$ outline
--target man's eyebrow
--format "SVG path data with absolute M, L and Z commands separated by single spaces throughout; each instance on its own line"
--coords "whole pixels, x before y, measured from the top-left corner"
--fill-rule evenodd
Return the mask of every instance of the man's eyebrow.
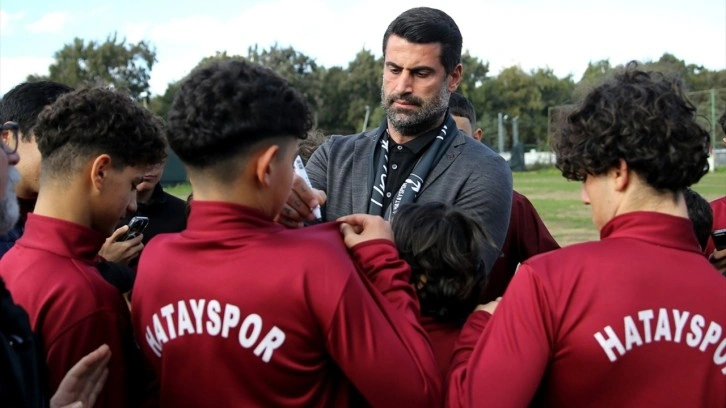
M 415 66 L 410 68 L 406 68 L 407 71 L 414 72 L 420 72 L 427 71 L 434 72 L 435 70 L 433 67 L 425 65 L 421 65 L 423 66 Z M 387 61 L 386 60 L 385 65 L 391 68 L 401 69 L 405 69 L 404 68 L 391 61 Z
M 409 67 L 409 71 L 416 73 L 417 72 L 435 72 L 435 69 L 429 66 L 418 66 L 410 68 Z

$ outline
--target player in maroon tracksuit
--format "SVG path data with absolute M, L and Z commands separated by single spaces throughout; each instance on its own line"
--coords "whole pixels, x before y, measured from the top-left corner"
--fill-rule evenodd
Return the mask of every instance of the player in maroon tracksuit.
M 166 150 L 161 121 L 122 93 L 104 89 L 85 89 L 63 95 L 41 113 L 34 131 L 42 159 L 40 190 L 34 212 L 29 214 L 23 235 L 0 261 L 0 272 L 16 302 L 27 311 L 33 329 L 38 335 L 46 353 L 50 390 L 54 392 L 69 369 L 84 356 L 107 343 L 112 353 L 107 382 L 98 399 L 98 407 L 123 407 L 132 404 L 139 388 L 133 386 L 139 378 L 135 363 L 139 361 L 138 350 L 134 345 L 128 309 L 122 295 L 101 277 L 94 261 L 107 236 L 113 232 L 115 224 L 127 211 L 135 209 L 135 185 L 142 179 L 146 167 L 163 159 Z
M 410 283 L 410 269 L 397 255 L 389 225 L 378 216 L 346 216 L 343 224 L 329 223 L 291 231 L 274 221 L 291 192 L 297 139 L 304 138 L 311 125 L 309 110 L 302 96 L 271 70 L 240 60 L 218 62 L 195 72 L 183 83 L 169 114 L 169 143 L 187 167 L 194 193 L 187 229 L 179 234 L 161 234 L 151 241 L 141 256 L 132 301 L 132 317 L 138 343 L 159 378 L 160 403 L 164 406 L 346 406 L 363 402 L 361 396 L 373 406 L 441 406 L 440 378 L 427 335 L 417 322 L 418 303 Z M 340 235 L 341 229 L 353 257 L 353 262 Z
M 447 373 L 455 342 L 467 317 L 477 305 L 486 280 L 485 266 L 481 258 L 486 245 L 493 245 L 488 235 L 477 220 L 470 215 L 444 203 L 430 202 L 404 205 L 393 219 L 393 226 L 395 241 L 401 257 L 412 267 L 411 283 L 416 289 L 421 306 L 421 324 L 429 335 L 442 377 Z
M 726 393 L 726 282 L 702 255 L 687 214 L 683 190 L 698 181 L 706 173 L 709 136 L 695 121 L 695 107 L 688 101 L 681 82 L 658 74 L 643 72 L 632 63 L 611 80 L 594 89 L 561 123 L 554 141 L 558 167 L 568 179 L 583 181 L 582 200 L 591 206 L 594 224 L 600 231 L 601 241 L 580 244 L 534 257 L 520 267 L 498 307 L 495 302 L 475 312 L 464 327 L 453 358 L 446 403 L 450 406 L 524 406 L 529 404 L 555 406 L 723 406 Z
M 520 263 L 536 255 L 560 248 L 539 216 L 536 210 L 527 197 L 513 190 L 512 210 L 507 235 L 501 250 L 502 254 L 490 271 L 487 284 L 481 299 L 482 302 L 489 302 L 504 294 Z
M 712 232 L 721 229 L 726 229 L 726 196 L 711 202 L 711 206 L 713 215 L 713 219 Z M 714 252 L 716 248 L 714 244 L 713 239 L 709 238 L 708 243 L 704 251 L 716 268 L 726 275 L 726 249 Z M 726 133 L 726 112 L 718 119 L 718 121 L 725 135 Z M 726 137 L 723 140 L 724 145 L 726 145 Z
M 711 209 L 713 212 L 713 224 L 712 231 L 714 231 L 726 228 L 726 196 L 725 196 L 711 202 Z M 712 238 L 709 238 L 706 247 L 706 249 L 702 252 L 708 256 L 716 268 L 726 275 L 726 249 L 723 249 L 714 253 L 716 249 Z M 725 135 L 726 133 L 726 111 L 718 120 L 719 124 Z M 723 140 L 723 144 L 726 145 L 726 136 Z
M 712 209 L 713 217 L 712 232 L 721 229 L 726 229 L 726 196 L 713 201 L 710 204 Z M 704 252 L 704 253 L 708 255 L 712 254 L 715 249 L 715 246 L 712 239 L 709 239 L 708 243 Z

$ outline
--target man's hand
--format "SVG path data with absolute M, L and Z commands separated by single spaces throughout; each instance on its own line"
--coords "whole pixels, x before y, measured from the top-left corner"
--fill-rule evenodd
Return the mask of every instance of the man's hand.
M 493 315 L 500 302 L 502 299 L 502 297 L 498 297 L 498 298 L 483 305 L 478 305 L 475 309 L 475 311 L 484 311 L 489 313 Z
M 126 241 L 118 241 L 128 230 L 129 226 L 125 225 L 113 231 L 115 232 L 108 238 L 106 240 L 99 252 L 100 256 L 107 260 L 125 265 L 128 265 L 130 261 L 138 257 L 144 246 L 141 242 L 143 238 L 143 234 L 139 234 L 138 236 Z
M 84 357 L 69 370 L 62 380 L 57 390 L 50 401 L 50 408 L 89 408 L 93 406 L 105 383 L 108 375 L 108 371 L 107 366 L 111 357 L 111 352 L 108 346 L 104 344 L 94 351 Z
M 393 241 L 393 233 L 389 222 L 385 221 L 383 217 L 365 214 L 355 214 L 342 217 L 336 220 L 341 223 L 340 228 L 345 244 L 349 249 L 356 245 L 370 240 L 383 239 Z
M 327 198 L 325 192 L 309 187 L 302 177 L 295 174 L 294 177 L 292 190 L 288 199 L 277 218 L 276 221 L 290 228 L 298 228 L 303 227 L 305 220 L 316 220 L 311 210 L 319 205 L 324 204 Z
M 714 266 L 718 270 L 723 274 L 726 275 L 726 249 L 721 250 L 715 250 L 709 258 L 709 260 Z

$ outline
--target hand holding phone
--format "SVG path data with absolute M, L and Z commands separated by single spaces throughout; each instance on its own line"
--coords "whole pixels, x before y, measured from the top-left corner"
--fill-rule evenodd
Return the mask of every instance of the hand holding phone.
M 128 226 L 129 227 L 127 231 L 118 241 L 125 241 L 134 238 L 143 233 L 146 228 L 148 227 L 149 219 L 148 217 L 140 216 L 135 216 L 129 221 Z

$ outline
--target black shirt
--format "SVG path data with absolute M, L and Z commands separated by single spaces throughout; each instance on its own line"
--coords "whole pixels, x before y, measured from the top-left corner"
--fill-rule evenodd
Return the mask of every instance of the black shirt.
M 127 224 L 133 216 L 145 216 L 149 218 L 149 224 L 147 228 L 143 233 L 142 243 L 145 245 L 157 234 L 179 232 L 185 229 L 187 217 L 186 212 L 186 202 L 165 192 L 159 183 L 155 187 L 151 197 L 147 203 L 137 202 L 137 211 L 132 214 L 127 214 L 121 225 Z
M 185 201 L 165 192 L 159 183 L 155 187 L 151 197 L 147 203 L 137 202 L 137 212 L 132 214 L 128 214 L 119 226 L 127 224 L 133 216 L 145 216 L 149 218 L 149 225 L 143 233 L 142 243 L 145 245 L 156 235 L 162 233 L 171 233 L 180 232 L 186 228 L 187 214 Z M 135 269 L 138 263 L 138 257 L 129 262 L 129 266 Z
M 438 134 L 440 130 L 439 126 L 403 144 L 397 144 L 393 139 L 389 137 L 388 158 L 388 168 L 383 203 L 384 211 L 414 168 L 416 164 Z M 374 163 L 378 162 L 378 156 L 383 149 L 377 148 L 375 152 Z

